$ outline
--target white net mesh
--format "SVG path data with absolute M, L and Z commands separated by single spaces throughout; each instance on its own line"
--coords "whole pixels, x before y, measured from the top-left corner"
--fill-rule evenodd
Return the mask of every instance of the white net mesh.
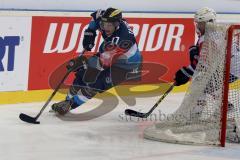
M 199 61 L 193 76 L 192 81 L 181 105 L 173 114 L 171 120 L 161 122 L 151 127 L 147 128 L 144 132 L 145 138 L 153 139 L 155 140 L 175 143 L 192 144 L 205 144 L 220 145 L 221 117 L 221 113 L 223 101 L 225 70 L 227 37 L 226 34 L 229 25 L 219 24 L 208 24 L 206 27 L 206 31 Z M 235 121 L 239 119 L 239 106 L 240 96 L 239 94 L 240 84 L 237 78 L 240 74 L 239 36 L 240 30 L 236 30 L 234 34 L 232 49 L 232 56 L 235 57 L 231 64 L 231 74 L 230 79 L 231 83 L 229 93 L 229 107 L 228 122 L 231 123 L 227 126 L 231 132 L 235 129 Z

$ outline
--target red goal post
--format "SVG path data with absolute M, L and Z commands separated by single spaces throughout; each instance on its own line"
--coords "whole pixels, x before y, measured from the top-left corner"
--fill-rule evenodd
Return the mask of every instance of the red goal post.
M 227 46 L 226 51 L 227 51 L 226 55 L 225 72 L 226 76 L 225 77 L 230 77 L 231 58 L 232 57 L 233 47 L 232 48 L 234 41 L 234 36 L 237 36 L 235 44 L 236 43 L 238 43 L 239 50 L 240 48 L 240 32 L 235 35 L 234 34 L 235 31 L 238 30 L 240 31 L 240 25 L 232 25 L 228 28 L 227 39 Z M 229 80 L 226 78 L 225 78 L 224 83 L 224 92 L 223 97 L 222 114 L 222 125 L 220 143 L 221 141 L 221 146 L 224 147 L 225 145 L 226 137 L 227 123 L 227 119 L 228 105 L 229 87 Z

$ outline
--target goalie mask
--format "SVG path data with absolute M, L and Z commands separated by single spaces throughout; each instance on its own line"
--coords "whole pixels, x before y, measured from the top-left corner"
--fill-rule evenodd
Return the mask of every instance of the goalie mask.
M 205 8 L 202 8 L 197 11 L 194 16 L 194 20 L 196 28 L 198 35 L 203 35 L 205 32 L 205 27 L 206 23 L 210 22 L 211 23 L 215 23 L 216 19 L 216 12 L 212 9 L 207 7 L 203 7 Z
M 120 22 L 122 19 L 122 12 L 120 10 L 113 8 L 108 8 L 104 13 L 101 18 L 101 24 L 100 22 L 101 29 L 105 31 L 107 35 L 111 35 L 118 27 L 120 23 Z
M 206 7 L 200 9 L 195 13 L 194 17 L 194 21 L 198 23 L 199 22 L 215 22 L 216 20 L 216 13 L 213 9 Z

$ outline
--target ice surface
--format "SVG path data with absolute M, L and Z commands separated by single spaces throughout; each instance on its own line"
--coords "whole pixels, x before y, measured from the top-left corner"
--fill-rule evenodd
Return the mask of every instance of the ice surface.
M 170 94 L 160 105 L 156 110 L 153 116 L 148 119 L 131 118 L 123 114 L 126 108 L 130 108 L 147 112 L 154 103 L 158 100 L 159 96 L 140 98 L 136 98 L 136 104 L 133 106 L 127 106 L 131 102 L 124 101 L 120 98 L 107 98 L 103 100 L 93 99 L 68 115 L 64 118 L 58 117 L 54 114 L 48 112 L 48 107 L 40 118 L 41 125 L 28 124 L 21 121 L 18 117 L 21 112 L 35 117 L 44 103 L 19 104 L 9 105 L 0 105 L 0 160 L 146 160 L 165 159 L 178 160 L 182 159 L 187 160 L 205 160 L 240 159 L 240 145 L 236 144 L 227 144 L 225 148 L 210 146 L 202 146 L 180 145 L 147 140 L 143 138 L 143 129 L 152 124 L 154 120 L 159 120 L 163 117 L 163 113 L 171 113 L 178 107 L 184 94 Z M 107 102 L 105 107 L 99 107 L 102 101 Z

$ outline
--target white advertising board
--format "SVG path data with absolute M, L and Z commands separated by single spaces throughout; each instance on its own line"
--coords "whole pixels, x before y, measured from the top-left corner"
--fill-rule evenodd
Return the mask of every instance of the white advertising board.
M 31 17 L 0 17 L 1 24 L 0 27 L 0 91 L 10 91 L 23 90 L 27 90 L 28 80 L 29 65 L 30 47 L 31 25 Z

